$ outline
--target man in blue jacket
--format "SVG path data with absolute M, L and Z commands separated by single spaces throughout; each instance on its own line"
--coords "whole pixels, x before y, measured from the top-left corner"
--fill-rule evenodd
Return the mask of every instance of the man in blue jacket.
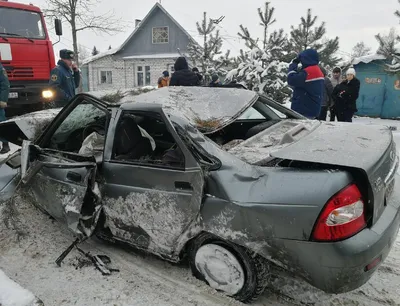
M 56 67 L 51 71 L 49 85 L 53 90 L 55 94 L 55 100 L 54 98 L 55 107 L 64 107 L 75 95 L 75 90 L 79 87 L 80 81 L 80 72 L 76 65 L 73 62 L 74 56 L 74 52 L 69 50 L 64 49 L 60 51 L 60 59 L 58 62 Z
M 288 75 L 288 83 L 293 89 L 292 105 L 291 108 L 295 111 L 310 119 L 314 119 L 319 116 L 323 99 L 324 85 L 324 76 L 319 66 L 319 56 L 316 50 L 312 49 L 307 49 L 299 54 L 297 58 L 290 64 Z M 300 62 L 302 65 L 301 71 L 298 71 L 298 66 Z
M 10 85 L 6 71 L 0 62 L 0 122 L 1 122 L 6 120 L 5 109 L 7 106 L 8 99 L 10 87 Z M 5 154 L 9 152 L 10 150 L 9 143 L 1 138 L 2 146 L 0 153 L 1 154 Z

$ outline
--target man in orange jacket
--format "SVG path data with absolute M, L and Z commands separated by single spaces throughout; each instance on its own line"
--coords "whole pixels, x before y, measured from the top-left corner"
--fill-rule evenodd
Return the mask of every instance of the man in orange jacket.
M 164 71 L 163 74 L 163 76 L 158 79 L 158 88 L 166 87 L 169 86 L 170 80 L 169 73 L 168 71 Z

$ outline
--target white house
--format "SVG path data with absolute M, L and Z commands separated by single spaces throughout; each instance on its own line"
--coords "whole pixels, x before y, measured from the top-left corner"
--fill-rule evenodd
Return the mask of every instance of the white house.
M 136 26 L 133 32 L 119 48 L 110 50 L 87 59 L 82 62 L 84 68 L 83 73 L 84 82 L 90 91 L 128 88 L 146 86 L 151 85 L 156 87 L 157 81 L 163 71 L 167 70 L 173 73 L 173 66 L 176 59 L 182 54 L 187 54 L 188 46 L 190 42 L 194 40 L 184 28 L 163 8 L 161 4 L 156 3 L 143 20 L 136 20 Z

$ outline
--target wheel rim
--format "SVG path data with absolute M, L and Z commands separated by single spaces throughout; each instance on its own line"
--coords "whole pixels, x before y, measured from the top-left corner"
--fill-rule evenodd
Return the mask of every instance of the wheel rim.
M 223 291 L 231 295 L 235 295 L 243 288 L 245 281 L 245 275 L 242 266 L 234 254 L 223 247 L 213 244 L 208 244 L 199 248 L 195 257 L 195 263 L 197 270 L 201 273 L 212 288 Z

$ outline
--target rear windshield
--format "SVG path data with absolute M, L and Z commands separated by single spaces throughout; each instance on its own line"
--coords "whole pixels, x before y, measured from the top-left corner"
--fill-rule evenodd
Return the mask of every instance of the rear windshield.
M 28 11 L 19 9 L 7 8 L 0 8 L 0 35 L 3 36 L 17 37 L 19 36 L 27 38 L 36 39 L 45 39 L 46 37 L 44 30 L 42 18 L 40 14 L 36 12 Z

